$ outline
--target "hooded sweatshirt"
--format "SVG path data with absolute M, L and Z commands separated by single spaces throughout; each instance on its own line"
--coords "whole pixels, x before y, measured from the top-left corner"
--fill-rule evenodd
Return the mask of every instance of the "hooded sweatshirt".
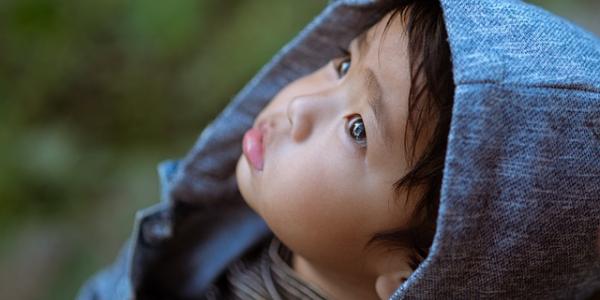
M 456 87 L 442 182 L 436 231 L 429 255 L 393 295 L 392 299 L 488 298 L 567 299 L 589 299 L 600 286 L 600 39 L 569 22 L 530 4 L 508 0 L 442 0 Z M 204 297 L 218 279 L 241 258 L 273 236 L 261 218 L 244 203 L 236 186 L 235 167 L 241 152 L 242 136 L 265 105 L 288 83 L 319 68 L 337 54 L 337 45 L 349 43 L 370 22 L 380 17 L 366 0 L 334 0 L 290 42 L 277 53 L 239 93 L 216 119 L 203 130 L 195 145 L 183 159 L 162 162 L 158 167 L 162 193 L 160 203 L 138 212 L 132 234 L 115 263 L 91 278 L 80 291 L 79 299 L 196 299 Z

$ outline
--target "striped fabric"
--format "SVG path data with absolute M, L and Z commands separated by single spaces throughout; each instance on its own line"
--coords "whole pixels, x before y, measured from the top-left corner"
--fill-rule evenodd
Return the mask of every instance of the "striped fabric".
M 326 299 L 323 292 L 318 288 L 306 282 L 299 278 L 291 267 L 292 253 L 287 247 L 276 238 L 273 238 L 269 244 L 253 255 L 248 255 L 231 265 L 228 269 L 225 275 L 225 281 L 218 286 L 213 286 L 204 299 L 272 299 L 276 300 L 291 299 Z

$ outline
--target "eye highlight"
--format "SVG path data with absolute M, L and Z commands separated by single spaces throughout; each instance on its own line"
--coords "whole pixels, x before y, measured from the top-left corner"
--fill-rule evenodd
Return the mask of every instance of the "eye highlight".
M 353 140 L 357 144 L 362 147 L 367 147 L 367 141 L 366 130 L 365 125 L 361 116 L 360 115 L 356 115 L 349 120 L 347 130 L 349 135 Z

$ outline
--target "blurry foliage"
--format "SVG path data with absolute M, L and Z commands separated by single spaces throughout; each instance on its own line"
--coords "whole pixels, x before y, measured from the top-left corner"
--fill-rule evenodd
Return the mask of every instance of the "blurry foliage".
M 564 18 L 582 27 L 600 37 L 600 18 L 598 17 L 600 14 L 600 1 L 596 0 L 573 0 L 569 1 L 563 0 L 527 0 L 525 1 L 542 7 L 547 10 Z
M 132 0 L 125 1 L 107 0 L 70 1 L 62 0 L 1 0 L 0 5 L 0 270 L 0 288 L 7 299 L 72 299 L 78 288 L 92 273 L 113 260 L 130 231 L 135 211 L 158 201 L 159 193 L 155 166 L 160 160 L 184 155 L 202 129 L 229 101 L 264 63 L 322 9 L 326 0 L 264 0 L 252 1 L 184 0 L 166 1 Z M 596 0 L 562 1 L 539 1 L 533 2 L 572 19 L 596 33 L 600 32 L 597 15 L 600 10 Z
M 159 159 L 164 156 L 182 155 L 200 131 L 259 68 L 323 6 L 323 1 L 203 1 L 189 0 L 167 1 L 116 1 L 6 0 L 0 3 L 0 106 L 3 173 L 0 178 L 1 219 L 37 212 L 44 214 L 62 211 L 65 205 L 85 205 L 82 197 L 90 194 L 90 189 L 102 192 L 113 171 L 111 165 L 129 151 L 143 151 Z

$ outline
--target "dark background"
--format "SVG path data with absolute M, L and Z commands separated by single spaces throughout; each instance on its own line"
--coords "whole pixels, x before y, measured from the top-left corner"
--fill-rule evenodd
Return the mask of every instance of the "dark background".
M 264 63 L 324 7 L 325 0 L 258 0 L 254 1 L 182 0 L 165 1 L 137 0 L 97 0 L 77 1 L 55 0 L 0 0 L 0 290 L 4 299 L 72 299 L 82 282 L 100 268 L 112 262 L 131 230 L 135 211 L 159 201 L 156 164 L 165 159 L 181 157 L 192 146 L 201 130 L 226 104 Z M 540 1 L 535 2 L 560 15 L 567 17 L 598 35 L 600 31 L 600 3 L 591 0 L 565 1 Z

